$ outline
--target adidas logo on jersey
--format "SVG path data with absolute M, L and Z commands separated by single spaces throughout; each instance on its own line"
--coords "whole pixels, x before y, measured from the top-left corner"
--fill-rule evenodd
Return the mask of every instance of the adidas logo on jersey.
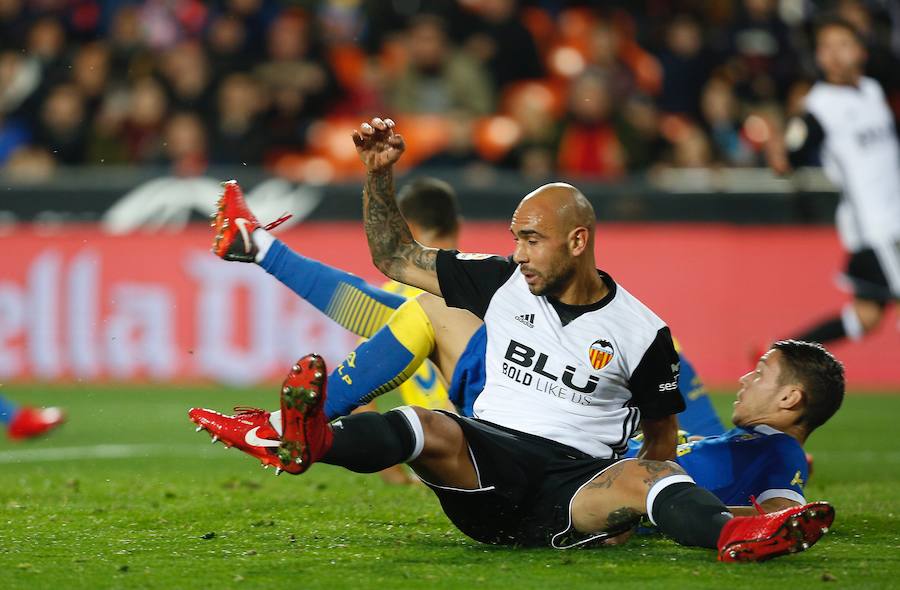
M 515 316 L 515 319 L 524 325 L 530 328 L 534 328 L 534 324 L 535 314 L 525 314 L 521 315 Z

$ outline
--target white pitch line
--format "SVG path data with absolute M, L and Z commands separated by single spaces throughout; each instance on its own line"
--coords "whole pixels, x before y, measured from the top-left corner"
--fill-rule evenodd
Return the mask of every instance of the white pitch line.
M 0 451 L 0 464 L 103 459 L 122 459 L 146 457 L 165 457 L 169 456 L 194 457 L 207 455 L 214 456 L 207 444 L 207 448 L 200 445 L 129 444 L 108 444 L 87 446 L 55 447 Z
M 87 446 L 51 447 L 0 451 L 0 464 L 106 459 L 123 459 L 147 457 L 196 457 L 201 456 L 205 458 L 226 457 L 231 455 L 214 452 L 223 450 L 210 447 L 206 445 L 126 444 L 108 444 Z M 864 463 L 900 463 L 900 452 L 893 451 L 883 452 L 845 450 L 847 451 L 821 451 L 812 453 L 817 461 L 841 460 L 845 461 L 849 460 Z

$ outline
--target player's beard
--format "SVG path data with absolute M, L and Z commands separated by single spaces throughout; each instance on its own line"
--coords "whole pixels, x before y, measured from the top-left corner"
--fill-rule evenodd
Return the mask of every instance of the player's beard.
M 574 274 L 574 262 L 568 259 L 564 258 L 549 266 L 552 270 L 546 273 L 537 271 L 529 266 L 528 270 L 542 279 L 540 283 L 533 285 L 529 285 L 529 289 L 532 294 L 538 296 L 555 296 L 562 292 L 569 282 Z

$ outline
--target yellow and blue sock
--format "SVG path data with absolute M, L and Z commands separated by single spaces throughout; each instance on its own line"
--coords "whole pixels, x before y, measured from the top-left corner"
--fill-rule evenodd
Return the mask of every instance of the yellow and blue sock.
M 385 325 L 389 318 L 405 301 L 404 297 L 376 288 L 354 275 L 302 256 L 292 251 L 280 241 L 274 240 L 260 263 L 262 267 L 297 294 L 343 327 L 364 338 L 369 338 Z
M 0 395 L 0 424 L 8 425 L 19 411 L 19 407 Z
M 354 409 L 393 389 L 411 377 L 432 352 L 435 344 L 434 330 L 425 312 L 414 298 L 402 304 L 394 314 L 390 316 L 385 327 L 361 344 L 331 373 L 328 383 L 328 393 L 325 408 L 326 415 L 331 418 L 347 415 Z

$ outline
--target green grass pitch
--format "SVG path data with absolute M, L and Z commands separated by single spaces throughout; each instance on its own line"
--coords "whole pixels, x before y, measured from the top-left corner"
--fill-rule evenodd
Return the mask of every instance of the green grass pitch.
M 67 387 L 5 386 L 3 392 L 14 399 L 65 406 L 71 421 L 47 439 L 21 444 L 0 441 L 0 588 L 392 588 L 639 588 L 900 588 L 900 446 L 897 433 L 900 397 L 851 395 L 833 421 L 812 437 L 808 447 L 815 455 L 815 470 L 806 497 L 831 500 L 838 510 L 834 530 L 808 552 L 760 564 L 718 564 L 712 551 L 684 548 L 662 538 L 636 538 L 624 546 L 593 550 L 520 550 L 479 545 L 457 532 L 442 514 L 435 498 L 425 488 L 389 488 L 374 476 L 356 475 L 321 464 L 305 475 L 277 477 L 240 452 L 210 444 L 208 435 L 195 433 L 185 414 L 192 404 L 227 410 L 234 404 L 272 406 L 276 399 L 270 389 L 232 390 L 209 387 L 183 388 L 84 385 Z M 731 397 L 715 396 L 716 405 L 726 413 Z

